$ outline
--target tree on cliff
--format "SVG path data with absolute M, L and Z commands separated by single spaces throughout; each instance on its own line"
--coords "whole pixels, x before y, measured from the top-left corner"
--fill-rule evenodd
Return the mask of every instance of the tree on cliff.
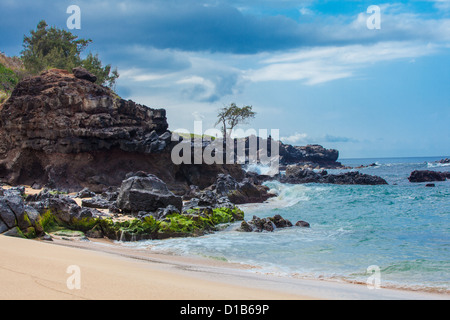
M 218 119 L 215 125 L 222 124 L 222 131 L 225 140 L 227 134 L 230 135 L 233 129 L 239 124 L 243 124 L 248 120 L 255 117 L 256 113 L 252 111 L 253 106 L 245 106 L 241 108 L 234 103 L 230 103 L 232 104 L 219 110 Z
M 23 45 L 23 49 L 21 58 L 24 63 L 26 69 L 33 74 L 38 74 L 44 70 L 51 68 L 65 69 L 71 72 L 72 68 L 80 66 L 97 76 L 97 84 L 113 87 L 116 80 L 119 76 L 117 69 L 111 71 L 111 65 L 103 66 L 97 55 L 89 53 L 85 60 L 81 58 L 81 54 L 93 40 L 89 39 L 80 39 L 70 32 L 53 27 L 49 28 L 46 22 L 43 20 L 39 22 L 36 30 L 30 31 L 30 36 L 24 36 Z

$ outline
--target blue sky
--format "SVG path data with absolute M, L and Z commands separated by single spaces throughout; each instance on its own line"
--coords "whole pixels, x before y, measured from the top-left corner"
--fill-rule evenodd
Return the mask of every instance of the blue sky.
M 232 102 L 242 105 L 253 105 L 257 118 L 244 128 L 279 129 L 283 142 L 301 145 L 316 143 L 339 150 L 342 158 L 412 156 L 450 156 L 450 0 L 397 1 L 391 2 L 366 1 L 264 0 L 252 1 L 230 0 L 172 0 L 90 1 L 0 0 L 0 50 L 11 56 L 21 54 L 23 35 L 35 28 L 40 19 L 53 26 L 66 29 L 67 7 L 74 4 L 81 8 L 81 30 L 73 30 L 74 34 L 94 40 L 88 49 L 99 54 L 103 62 L 117 66 L 121 75 L 117 84 L 117 91 L 123 97 L 151 107 L 167 109 L 170 129 L 186 128 L 192 131 L 194 120 L 203 120 L 205 128 L 213 127 L 218 109 Z M 367 8 L 372 5 L 381 7 L 381 30 L 367 29 Z

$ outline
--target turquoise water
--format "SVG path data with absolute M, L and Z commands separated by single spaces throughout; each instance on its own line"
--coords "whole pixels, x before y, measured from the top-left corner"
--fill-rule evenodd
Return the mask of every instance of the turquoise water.
M 358 169 L 363 173 L 378 175 L 386 179 L 390 185 L 384 186 L 346 186 L 313 184 L 299 185 L 290 185 L 272 182 L 266 184 L 279 195 L 265 204 L 244 206 L 247 220 L 254 215 L 265 217 L 279 214 L 293 222 L 304 220 L 311 224 L 311 229 L 297 228 L 279 229 L 272 233 L 243 233 L 235 231 L 239 224 L 231 226 L 224 231 L 198 238 L 176 239 L 161 241 L 149 241 L 136 244 L 152 250 L 169 250 L 178 254 L 197 255 L 257 266 L 256 271 L 306 278 L 314 278 L 366 282 L 368 278 L 367 268 L 374 265 L 380 267 L 381 286 L 450 292 L 450 181 L 436 183 L 436 188 L 428 188 L 423 184 L 412 184 L 406 179 L 412 171 L 418 169 L 425 170 L 450 171 L 450 166 L 439 165 L 432 162 L 443 157 L 433 158 L 370 159 L 352 159 L 341 161 L 347 165 L 354 165 L 377 163 L 376 167 Z

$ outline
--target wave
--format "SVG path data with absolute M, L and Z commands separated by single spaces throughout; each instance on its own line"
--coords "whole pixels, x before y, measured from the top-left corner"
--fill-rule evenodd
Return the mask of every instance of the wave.
M 307 194 L 308 190 L 308 187 L 301 185 L 290 185 L 281 183 L 277 181 L 272 181 L 270 182 L 266 182 L 265 185 L 270 188 L 270 192 L 274 193 L 278 195 L 276 198 L 272 198 L 270 202 L 276 202 L 279 206 L 284 208 L 293 206 L 300 202 L 305 201 L 309 201 L 310 199 Z
M 243 168 L 246 172 L 252 172 L 256 173 L 260 175 L 267 175 L 272 176 L 278 173 L 278 169 L 268 165 L 254 164 L 250 164 L 243 166 Z
M 428 162 L 427 165 L 428 168 L 432 168 L 445 167 L 450 167 L 450 163 L 446 163 L 432 162 Z

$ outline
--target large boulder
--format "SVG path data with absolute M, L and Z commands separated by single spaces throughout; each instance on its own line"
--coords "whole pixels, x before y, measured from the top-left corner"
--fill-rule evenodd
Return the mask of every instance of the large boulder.
M 127 179 L 122 182 L 117 200 L 117 207 L 126 213 L 132 213 L 136 214 L 142 211 L 147 212 L 155 212 L 161 208 L 165 208 L 171 205 L 173 206 L 181 212 L 183 203 L 181 197 L 175 195 L 170 191 L 165 183 L 157 177 L 151 174 L 147 174 L 143 172 L 139 172 L 129 176 Z
M 26 217 L 25 205 L 23 200 L 22 195 L 18 189 L 12 190 L 1 190 L 0 201 L 0 233 L 7 231 L 16 227 L 18 227 L 21 229 L 25 229 L 31 226 L 29 221 Z

